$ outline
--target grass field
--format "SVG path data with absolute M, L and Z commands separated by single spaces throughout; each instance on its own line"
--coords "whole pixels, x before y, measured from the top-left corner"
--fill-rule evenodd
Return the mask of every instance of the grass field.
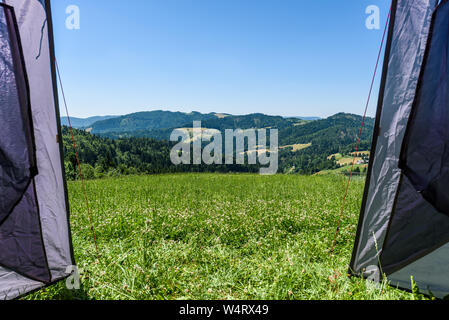
M 358 278 L 349 279 L 346 275 L 356 229 L 364 182 L 361 178 L 356 178 L 351 187 L 333 264 L 329 252 L 336 227 L 346 178 L 339 175 L 313 176 L 281 176 L 194 174 L 179 175 L 137 176 L 91 181 L 87 185 L 101 257 L 97 260 L 79 181 L 68 183 L 72 212 L 72 230 L 76 258 L 82 279 L 82 290 L 69 292 L 62 283 L 31 295 L 29 299 L 412 299 L 416 296 L 386 286 L 370 284 Z M 333 282 L 328 279 L 335 268 L 342 275 Z

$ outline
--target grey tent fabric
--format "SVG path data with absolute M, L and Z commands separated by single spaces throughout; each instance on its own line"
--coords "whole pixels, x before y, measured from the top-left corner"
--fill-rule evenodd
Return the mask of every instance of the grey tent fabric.
M 449 241 L 449 217 L 439 212 L 415 190 L 412 184 L 408 178 L 404 175 L 398 190 L 398 196 L 394 212 L 391 217 L 390 227 L 385 241 L 380 261 L 383 273 L 390 274 L 400 269 L 437 248 L 443 243 Z
M 44 1 L 45 8 L 39 0 L 5 0 L 6 3 L 14 7 L 20 32 L 29 85 L 35 137 L 37 165 L 39 174 L 35 178 L 42 228 L 42 235 L 46 248 L 48 263 L 53 280 L 66 277 L 67 266 L 74 265 L 70 231 L 68 220 L 69 210 L 63 166 L 61 132 L 59 125 L 59 113 L 54 65 L 54 54 L 51 47 L 52 35 L 51 5 L 49 0 Z
M 0 265 L 10 268 L 25 276 L 45 282 L 50 281 L 49 270 L 46 263 L 45 251 L 40 232 L 38 207 L 35 194 L 34 177 L 33 170 L 36 174 L 29 100 L 23 61 L 19 46 L 19 41 L 12 10 L 7 7 L 0 7 L 0 30 L 1 34 L 0 43 L 2 57 L 0 61 L 1 76 L 0 131 L 0 153 L 1 191 L 0 202 Z
M 381 261 L 383 270 L 389 273 L 433 251 L 449 241 L 449 148 L 449 64 L 449 53 L 447 49 L 449 45 L 449 2 L 444 2 L 435 13 L 428 47 L 423 65 L 423 69 L 404 142 L 401 157 L 400 167 L 403 173 L 402 184 L 398 191 L 398 196 L 391 220 L 391 224 Z
M 45 283 L 49 283 L 51 280 L 50 272 L 47 265 L 44 245 L 41 235 L 38 208 L 36 200 L 34 184 L 31 184 L 23 195 L 22 199 L 11 214 L 0 227 L 0 265 L 16 272 L 31 279 Z
M 378 268 L 394 286 L 410 290 L 412 277 L 423 292 L 442 298 L 449 295 L 449 273 L 447 269 L 449 261 L 449 68 L 449 1 L 434 2 L 393 0 L 393 11 L 385 63 L 373 144 L 373 151 L 350 271 L 354 275 L 369 276 L 367 269 Z
M 20 200 L 30 184 L 35 169 L 34 148 L 31 137 L 32 125 L 30 117 L 29 98 L 26 87 L 23 68 L 24 63 L 19 52 L 17 35 L 12 27 L 11 10 L 2 7 L 0 11 L 0 103 L 0 135 L 3 139 L 0 139 L 0 224 L 6 219 Z
M 16 298 L 17 296 L 21 296 L 29 292 L 33 291 L 42 287 L 44 285 L 40 282 L 31 280 L 14 272 L 4 268 L 0 266 L 0 274 L 2 275 L 0 283 L 0 300 L 8 300 Z
M 12 299 L 68 277 L 67 270 L 73 270 L 74 262 L 69 220 L 69 210 L 62 153 L 61 129 L 59 123 L 59 118 L 52 32 L 51 9 L 50 0 L 4 0 L 0 7 L 6 14 L 0 16 L 0 69 L 0 95 L 0 173 L 0 299 Z
M 404 148 L 401 159 L 401 167 L 409 178 L 417 191 L 441 212 L 449 215 L 449 193 L 444 187 L 449 185 L 449 71 L 449 3 L 444 3 L 436 13 L 432 29 L 431 41 L 426 59 L 424 63 L 424 70 L 417 95 L 413 113 L 410 118 L 407 135 L 404 144 Z
M 449 274 L 447 271 L 447 264 L 449 253 L 449 244 L 447 244 L 434 251 L 388 276 L 391 286 L 402 288 L 409 290 L 411 289 L 411 275 L 422 293 L 434 296 L 438 298 L 443 298 L 447 297 L 449 290 Z
M 401 173 L 398 165 L 403 141 L 414 99 L 430 28 L 432 14 L 436 4 L 436 0 L 394 0 L 392 4 L 392 12 L 384 64 L 384 70 L 376 122 L 376 130 L 373 143 L 367 182 L 356 241 L 351 264 L 351 273 L 360 274 L 366 267 L 378 265 L 399 185 Z

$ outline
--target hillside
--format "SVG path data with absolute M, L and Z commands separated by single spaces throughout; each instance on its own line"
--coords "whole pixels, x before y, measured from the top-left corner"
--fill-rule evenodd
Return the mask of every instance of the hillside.
M 302 143 L 312 143 L 315 147 L 327 152 L 331 154 L 343 151 L 344 153 L 354 151 L 348 149 L 355 149 L 355 143 L 358 137 L 360 131 L 360 127 L 362 123 L 362 117 L 357 115 L 341 113 L 325 119 L 309 122 L 301 126 L 288 127 L 280 130 L 279 135 L 281 141 L 283 145 Z M 368 150 L 372 139 L 372 133 L 374 129 L 374 118 L 367 118 L 364 125 L 364 130 L 362 131 L 361 144 L 361 150 Z
M 117 134 L 122 133 L 131 133 L 137 131 L 147 131 L 170 128 L 177 128 L 189 124 L 192 126 L 193 121 L 202 121 L 215 118 L 219 119 L 216 114 L 203 114 L 196 112 L 188 113 L 161 111 L 153 111 L 149 112 L 140 112 L 96 122 L 91 125 L 89 129 L 93 134 L 108 134 L 113 133 Z
M 220 130 L 240 128 L 240 129 L 259 128 L 265 128 L 269 127 L 281 129 L 297 125 L 298 126 L 313 121 L 303 119 L 299 117 L 295 118 L 286 118 L 278 116 L 270 116 L 262 114 L 238 115 L 232 115 L 220 113 L 215 113 L 203 114 L 198 112 L 184 113 L 180 112 L 158 111 L 151 111 L 149 112 L 142 112 L 100 120 L 93 123 L 87 119 L 86 122 L 91 122 L 88 126 L 83 125 L 83 128 L 87 129 L 92 133 L 107 136 L 112 138 L 127 137 L 150 137 L 168 140 L 170 133 L 174 128 L 187 127 L 192 127 L 193 121 L 202 121 L 203 127 L 212 128 Z M 66 126 L 66 120 L 61 123 Z M 73 126 L 77 128 L 82 128 L 78 126 Z M 79 121 L 72 121 L 72 123 Z
M 215 113 L 205 114 L 197 112 L 188 113 L 161 111 L 153 111 L 136 113 L 114 118 L 98 121 L 89 126 L 89 132 L 111 138 L 141 137 L 154 138 L 160 140 L 168 140 L 172 131 L 176 128 L 192 127 L 194 121 L 202 121 L 202 127 L 223 131 L 227 129 L 249 129 L 274 128 L 279 129 L 280 145 L 307 144 L 316 141 L 322 141 L 326 140 L 326 144 L 333 144 L 337 147 L 344 145 L 352 144 L 358 135 L 362 119 L 361 116 L 343 113 L 337 114 L 326 119 L 314 120 L 305 120 L 298 118 L 286 118 L 278 116 L 271 116 L 262 114 L 238 115 L 219 114 Z M 367 118 L 362 139 L 370 141 L 375 119 Z
M 266 128 L 273 128 L 282 129 L 294 126 L 296 124 L 304 123 L 304 120 L 292 118 L 286 118 L 278 116 L 270 116 L 262 114 L 249 114 L 251 115 L 235 116 L 229 116 L 221 119 L 217 118 L 210 119 L 203 122 L 202 126 L 206 128 L 216 129 L 222 131 L 229 129 L 246 129 L 259 128 L 257 129 Z
M 238 116 L 213 113 L 209 114 L 193 113 L 188 114 L 159 111 L 134 114 L 96 122 L 89 129 L 90 133 L 77 131 L 77 135 L 81 142 L 80 152 L 83 162 L 101 171 L 120 168 L 120 172 L 131 172 L 154 173 L 197 171 L 220 172 L 254 172 L 258 170 L 258 166 L 184 166 L 176 167 L 171 164 L 169 157 L 170 150 L 174 143 L 167 142 L 173 129 L 180 127 L 192 127 L 193 121 L 201 119 L 203 128 L 217 129 L 222 131 L 226 129 L 273 128 L 279 129 L 279 173 L 285 173 L 314 174 L 321 171 L 339 169 L 342 164 L 329 156 L 335 154 L 349 155 L 354 151 L 362 120 L 362 116 L 341 113 L 322 120 L 310 121 L 257 114 Z M 367 117 L 359 150 L 369 150 L 375 120 Z M 66 142 L 70 143 L 69 137 L 65 136 Z M 71 152 L 69 143 L 66 152 Z M 107 156 L 114 161 L 106 161 Z M 126 131 L 132 127 L 136 130 Z M 125 130 L 117 133 L 117 129 Z M 105 168 L 105 161 L 109 163 Z
M 311 143 L 312 146 L 296 153 L 281 151 L 280 158 L 284 168 L 295 168 L 289 172 L 305 174 L 313 174 L 325 170 L 332 170 L 340 168 L 340 164 L 328 156 L 336 153 L 347 154 L 355 151 L 356 143 L 362 122 L 362 117 L 357 115 L 341 113 L 326 119 L 310 122 L 301 126 L 295 126 L 284 129 L 279 132 L 280 145 L 303 144 Z M 374 119 L 367 117 L 363 130 L 359 150 L 370 150 L 373 128 L 374 130 Z
M 170 159 L 170 152 L 175 143 L 148 138 L 132 138 L 113 139 L 97 136 L 81 130 L 73 129 L 75 139 L 84 177 L 88 179 L 134 174 L 156 174 L 190 172 L 219 172 L 223 173 L 234 172 L 242 172 L 251 173 L 258 172 L 260 166 L 254 165 L 219 165 L 177 166 L 173 165 Z M 73 149 L 72 138 L 67 127 L 62 127 L 63 140 L 64 158 L 66 175 L 69 180 L 75 180 L 79 178 L 76 156 Z

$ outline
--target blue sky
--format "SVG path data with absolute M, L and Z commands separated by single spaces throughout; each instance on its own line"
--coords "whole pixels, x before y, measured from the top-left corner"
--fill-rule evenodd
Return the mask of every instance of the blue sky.
M 389 6 L 390 0 L 185 0 L 52 0 L 56 49 L 70 110 L 72 116 L 114 115 L 153 110 L 216 112 L 242 114 L 258 112 L 286 116 L 315 116 L 326 117 L 342 111 L 360 114 L 363 112 Z M 377 5 L 381 10 L 381 30 L 367 30 L 365 8 L 370 5 Z M 66 9 L 70 4 L 80 7 L 81 30 L 68 30 L 65 25 Z M 368 112 L 374 116 L 378 85 Z

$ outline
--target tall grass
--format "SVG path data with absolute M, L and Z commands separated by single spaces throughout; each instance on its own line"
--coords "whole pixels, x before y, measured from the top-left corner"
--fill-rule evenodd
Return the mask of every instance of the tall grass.
M 87 185 L 101 257 L 97 259 L 79 181 L 69 183 L 73 239 L 76 257 L 82 280 L 82 290 L 68 291 L 62 283 L 31 295 L 31 299 L 292 299 L 410 299 L 415 296 L 387 286 L 370 284 L 363 280 L 346 276 L 356 230 L 364 182 L 362 178 L 356 178 L 351 185 L 334 259 L 330 260 L 330 249 L 336 226 L 346 178 L 338 175 L 314 176 L 271 176 L 247 175 L 185 174 L 177 175 L 137 176 L 91 181 Z M 342 275 L 331 281 L 333 270 Z

